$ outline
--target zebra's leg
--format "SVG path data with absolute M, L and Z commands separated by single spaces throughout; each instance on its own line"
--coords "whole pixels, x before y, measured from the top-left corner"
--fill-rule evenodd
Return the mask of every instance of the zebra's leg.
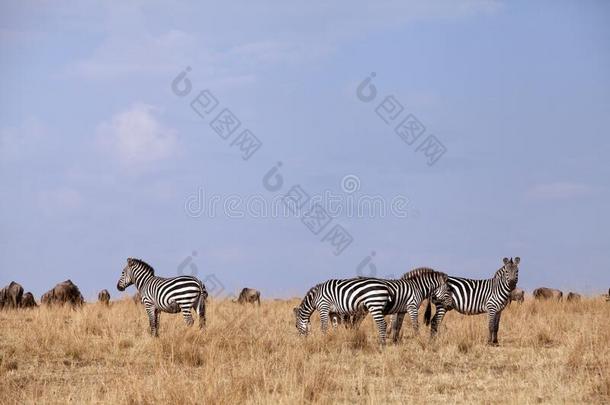
M 326 333 L 328 329 L 329 317 L 329 309 L 326 305 L 321 305 L 318 310 L 319 310 L 320 319 L 322 332 Z
M 352 321 L 352 329 L 358 329 L 365 318 L 367 314 L 367 310 L 363 308 L 359 308 L 355 315 L 353 316 Z
M 501 311 L 496 314 L 494 325 L 494 331 L 493 342 L 491 342 L 495 345 L 498 345 L 498 337 L 499 325 L 502 311 L 501 313 Z
M 199 328 L 203 330 L 206 324 L 206 305 L 205 301 L 206 299 L 207 298 L 202 295 L 201 294 L 197 301 L 195 311 L 196 309 L 196 312 L 199 317 Z
M 393 342 L 396 343 L 398 342 L 401 329 L 405 314 L 403 313 L 399 313 L 392 316 L 392 330 L 391 328 Z
M 436 308 L 436 312 L 431 322 L 431 337 L 435 337 L 438 332 L 438 328 L 442 321 L 446 312 L 445 308 L 437 304 Z
M 414 336 L 418 334 L 418 326 L 419 328 L 418 321 L 418 308 L 414 306 L 409 306 L 411 307 L 408 307 L 407 311 L 410 317 L 414 332 Z M 404 318 L 404 313 L 403 316 Z
M 384 316 L 382 312 L 382 308 L 378 307 L 369 307 L 368 310 L 375 322 L 377 326 L 379 335 L 380 345 L 385 346 L 386 341 L 387 329 L 387 325 Z
M 145 308 L 149 319 L 150 329 L 151 336 L 158 337 L 158 329 L 159 315 L 159 311 L 152 305 L 148 303 L 146 303 Z
M 187 326 L 190 327 L 194 324 L 194 321 L 192 316 L 191 307 L 186 307 L 188 308 L 183 307 L 181 310 L 184 320 Z
M 488 344 L 493 345 L 494 343 L 495 327 L 497 314 L 494 309 L 490 309 L 489 311 L 488 309 L 488 325 L 489 331 L 488 340 Z
M 161 311 L 159 309 L 155 308 L 155 323 L 156 327 L 157 333 L 158 336 L 158 331 L 160 323 L 160 315 Z

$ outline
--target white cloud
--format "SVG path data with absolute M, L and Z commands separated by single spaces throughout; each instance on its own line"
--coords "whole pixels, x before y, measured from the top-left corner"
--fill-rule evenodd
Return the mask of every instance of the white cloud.
M 154 106 L 138 103 L 133 105 L 127 110 L 113 116 L 110 121 L 101 123 L 98 127 L 98 135 L 102 143 L 125 168 L 137 171 L 142 171 L 150 168 L 153 163 L 173 157 L 178 152 L 178 143 L 176 131 L 163 125 L 157 118 L 158 111 Z
M 376 3 L 363 2 L 275 3 L 264 4 L 248 2 L 226 5 L 217 2 L 213 7 L 203 6 L 197 3 L 183 4 L 171 4 L 167 10 L 162 7 L 145 7 L 141 4 L 117 7 L 104 7 L 104 12 L 95 14 L 94 21 L 103 20 L 106 27 L 105 35 L 90 54 L 67 67 L 68 73 L 92 79 L 111 79 L 136 75 L 167 75 L 181 70 L 187 65 L 193 66 L 207 83 L 217 80 L 231 81 L 231 77 L 241 77 L 266 71 L 270 66 L 282 66 L 287 64 L 310 63 L 334 51 L 341 42 L 366 35 L 372 31 L 389 29 L 420 20 L 446 20 L 466 18 L 477 15 L 495 13 L 501 8 L 501 4 L 493 0 L 472 0 L 428 2 L 395 0 Z M 171 21 L 181 21 L 180 29 L 166 25 L 156 26 L 153 31 L 147 21 L 165 19 L 169 15 Z
M 529 189 L 527 193 L 530 198 L 542 200 L 552 200 L 569 199 L 589 194 L 595 191 L 593 187 L 583 184 L 568 182 L 555 182 L 551 183 L 548 183 L 536 185 Z

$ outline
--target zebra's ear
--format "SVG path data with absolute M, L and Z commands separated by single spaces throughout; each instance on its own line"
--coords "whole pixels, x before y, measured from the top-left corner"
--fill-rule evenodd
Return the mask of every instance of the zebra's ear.
M 130 266 L 134 263 L 134 259 L 132 258 L 128 258 L 127 260 L 127 264 Z
M 503 257 L 503 262 L 504 264 L 508 264 L 509 263 L 509 259 L 505 257 L 504 259 Z
M 520 261 L 520 257 L 515 257 L 514 259 L 514 263 L 518 265 Z

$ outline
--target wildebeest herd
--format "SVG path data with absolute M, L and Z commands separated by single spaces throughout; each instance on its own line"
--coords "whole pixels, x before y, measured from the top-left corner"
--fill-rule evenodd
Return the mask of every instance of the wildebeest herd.
M 418 312 L 421 305 L 427 302 L 423 321 L 431 327 L 431 336 L 435 335 L 446 312 L 452 310 L 468 315 L 487 313 L 489 320 L 489 344 L 497 345 L 500 316 L 505 307 L 514 301 L 521 303 L 525 300 L 525 292 L 517 287 L 520 258 L 503 258 L 502 265 L 490 279 L 477 280 L 450 276 L 429 268 L 418 268 L 406 273 L 399 279 L 384 279 L 368 277 L 359 277 L 347 279 L 331 279 L 316 285 L 307 291 L 299 306 L 293 308 L 296 328 L 301 335 L 307 335 L 311 327 L 310 318 L 315 309 L 319 312 L 322 330 L 326 331 L 330 322 L 335 328 L 341 324 L 349 328 L 357 328 L 367 314 L 371 315 L 377 327 L 380 341 L 383 345 L 389 332 L 394 342 L 398 340 L 404 316 L 408 315 L 414 330 L 418 331 Z M 182 276 L 167 278 L 155 276 L 153 267 L 140 259 L 129 258 L 116 287 L 120 291 L 134 284 L 138 292 L 133 297 L 134 302 L 143 304 L 149 319 L 151 335 L 158 336 L 159 312 L 177 313 L 181 312 L 187 325 L 193 325 L 192 309 L 198 314 L 200 328 L 204 328 L 206 321 L 206 302 L 208 294 L 202 281 L 192 276 Z M 40 303 L 46 305 L 70 305 L 74 307 L 82 306 L 85 302 L 79 289 L 70 279 L 59 283 L 41 296 Z M 21 285 L 13 281 L 0 290 L 0 308 L 29 308 L 38 306 L 31 292 L 25 293 Z M 534 290 L 532 296 L 538 300 L 563 300 L 563 294 L 560 290 L 543 287 Z M 235 302 L 242 304 L 251 303 L 260 305 L 260 291 L 250 288 L 243 288 Z M 107 307 L 110 303 L 110 293 L 106 288 L 98 293 L 98 302 Z M 570 302 L 580 301 L 582 297 L 579 293 L 569 292 L 566 299 Z M 391 318 L 389 325 L 385 318 L 388 314 Z M 432 317 L 432 304 L 437 310 Z M 606 300 L 610 301 L 610 288 Z

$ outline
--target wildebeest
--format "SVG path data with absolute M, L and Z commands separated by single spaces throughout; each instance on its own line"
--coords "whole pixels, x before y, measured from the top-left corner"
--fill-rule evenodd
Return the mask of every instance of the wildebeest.
M 42 295 L 41 302 L 46 305 L 53 304 L 58 304 L 62 305 L 68 303 L 72 305 L 73 307 L 82 305 L 84 302 L 83 296 L 77 286 L 70 280 L 67 280 L 57 284 L 54 288 Z
M 250 288 L 243 288 L 238 297 L 237 302 L 241 304 L 250 303 L 255 304 L 253 303 L 258 303 L 259 307 L 260 305 L 260 291 Z
M 563 297 L 563 292 L 559 290 L 543 287 L 542 288 L 538 288 L 533 291 L 533 296 L 537 299 L 539 300 L 544 299 L 551 299 L 559 301 L 561 301 Z
M 524 301 L 524 294 L 525 294 L 523 290 L 519 288 L 516 288 L 511 292 L 510 297 L 510 302 L 515 301 L 521 303 L 525 302 Z
M 41 296 L 41 301 L 40 299 L 41 304 L 45 305 L 49 305 L 53 303 L 53 290 L 49 290 L 51 291 L 48 291 Z
M 104 289 L 98 293 L 98 301 L 106 306 L 109 305 L 110 297 L 108 290 Z
M 572 292 L 569 292 L 567 296 L 567 301 L 572 302 L 578 302 L 580 301 L 582 297 L 580 294 Z
M 36 302 L 32 293 L 28 292 L 23 295 L 21 303 L 21 307 L 23 308 L 27 308 L 36 307 L 38 306 Z
M 23 287 L 19 284 L 11 280 L 11 283 L 5 287 L 0 290 L 0 309 L 4 307 L 11 308 L 16 308 L 20 307 L 21 302 L 23 295 Z

